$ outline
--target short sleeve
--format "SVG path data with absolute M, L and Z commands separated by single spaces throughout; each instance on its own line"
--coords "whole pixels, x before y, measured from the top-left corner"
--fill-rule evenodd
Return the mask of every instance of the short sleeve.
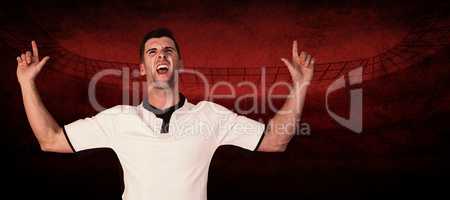
M 243 115 L 239 115 L 219 105 L 214 106 L 215 109 L 211 112 L 215 112 L 218 116 L 217 124 L 219 122 L 217 133 L 218 145 L 232 145 L 241 147 L 245 149 L 253 151 L 256 150 L 262 139 L 265 129 L 265 125 L 262 123 L 244 116 Z
M 64 132 L 68 141 L 71 146 L 73 151 L 75 152 L 88 149 L 97 148 L 107 147 L 111 147 L 110 142 L 114 129 L 114 125 L 113 120 L 114 114 L 107 113 L 103 111 L 92 117 L 87 118 L 78 120 L 72 123 L 68 124 L 64 126 Z

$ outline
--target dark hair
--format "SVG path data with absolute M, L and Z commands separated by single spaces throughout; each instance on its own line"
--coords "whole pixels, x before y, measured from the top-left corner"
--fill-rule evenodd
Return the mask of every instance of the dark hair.
M 170 38 L 174 42 L 179 58 L 181 58 L 180 50 L 177 42 L 172 32 L 167 28 L 158 28 L 149 32 L 144 36 L 142 41 L 140 45 L 140 60 L 142 63 L 145 49 L 145 44 L 149 39 L 156 38 L 166 37 Z

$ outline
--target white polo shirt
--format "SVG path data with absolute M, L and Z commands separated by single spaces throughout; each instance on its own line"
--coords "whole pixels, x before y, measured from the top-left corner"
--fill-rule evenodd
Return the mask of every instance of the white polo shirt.
M 109 147 L 115 151 L 121 163 L 124 173 L 125 188 L 122 199 L 129 200 L 207 200 L 207 179 L 210 162 L 215 150 L 221 145 L 234 145 L 250 150 L 255 150 L 259 144 L 265 128 L 264 124 L 237 114 L 215 103 L 204 101 L 194 105 L 185 100 L 183 106 L 174 111 L 170 119 L 168 133 L 161 133 L 163 120 L 147 109 L 142 104 L 135 106 L 119 105 L 101 112 L 93 117 L 78 120 L 64 127 L 66 136 L 74 151 L 79 151 L 92 148 Z

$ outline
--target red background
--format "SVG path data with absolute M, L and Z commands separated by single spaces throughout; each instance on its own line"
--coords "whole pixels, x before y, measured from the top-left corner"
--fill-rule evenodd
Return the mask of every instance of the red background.
M 279 58 L 290 56 L 291 44 L 294 39 L 298 40 L 301 48 L 315 56 L 318 63 L 314 80 L 307 97 L 303 120 L 311 125 L 311 136 L 295 136 L 285 153 L 256 153 L 229 146 L 223 147 L 216 152 L 211 166 L 208 187 L 209 199 L 233 199 L 276 196 L 284 198 L 347 198 L 362 199 L 392 195 L 414 197 L 442 194 L 445 187 L 437 182 L 447 181 L 449 162 L 447 116 L 450 112 L 449 32 L 448 4 L 436 1 L 416 2 L 400 2 L 318 1 L 314 3 L 303 1 L 283 1 L 269 2 L 247 1 L 210 2 L 202 1 L 178 2 L 173 1 L 129 2 L 112 1 L 86 2 L 23 2 L 5 5 L 1 10 L 0 46 L 3 71 L 0 86 L 4 111 L 2 123 L 6 127 L 2 142 L 7 151 L 7 166 L 12 168 L 9 186 L 22 192 L 12 194 L 20 196 L 84 199 L 95 198 L 120 198 L 122 184 L 120 166 L 113 152 L 106 149 L 91 150 L 75 155 L 44 153 L 40 151 L 27 122 L 15 73 L 15 57 L 29 46 L 29 41 L 35 39 L 41 47 L 40 54 L 53 57 L 37 80 L 41 96 L 50 111 L 61 125 L 97 113 L 89 104 L 87 92 L 88 82 L 94 73 L 105 68 L 133 67 L 138 61 L 138 46 L 142 36 L 151 29 L 162 26 L 171 28 L 177 37 L 186 68 L 200 69 L 211 81 L 230 80 L 260 80 L 247 73 L 258 72 L 262 66 L 267 66 L 270 80 L 290 80 Z M 363 133 L 356 134 L 336 123 L 325 111 L 325 89 L 336 79 L 359 66 L 364 67 L 364 83 L 337 91 L 330 98 L 330 109 L 346 118 L 349 107 L 349 89 L 363 88 Z M 111 106 L 122 103 L 120 79 L 112 78 L 101 82 L 98 98 L 103 105 Z M 201 100 L 197 83 L 184 80 L 183 91 L 193 102 Z M 268 120 L 274 113 L 254 113 L 247 116 L 252 118 Z M 231 109 L 235 100 L 217 100 Z M 258 99 L 269 97 L 259 94 Z

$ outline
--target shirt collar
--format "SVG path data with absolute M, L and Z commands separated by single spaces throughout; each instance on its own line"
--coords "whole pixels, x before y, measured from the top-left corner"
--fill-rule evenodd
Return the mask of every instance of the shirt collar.
M 166 113 L 172 113 L 176 110 L 180 108 L 184 105 L 186 101 L 186 97 L 181 93 L 179 93 L 179 102 L 173 106 L 170 107 L 163 110 L 157 108 L 153 106 L 149 103 L 147 98 L 144 98 L 143 102 L 142 104 L 145 109 L 153 113 L 158 116 L 158 115 L 162 115 Z

